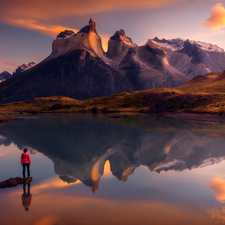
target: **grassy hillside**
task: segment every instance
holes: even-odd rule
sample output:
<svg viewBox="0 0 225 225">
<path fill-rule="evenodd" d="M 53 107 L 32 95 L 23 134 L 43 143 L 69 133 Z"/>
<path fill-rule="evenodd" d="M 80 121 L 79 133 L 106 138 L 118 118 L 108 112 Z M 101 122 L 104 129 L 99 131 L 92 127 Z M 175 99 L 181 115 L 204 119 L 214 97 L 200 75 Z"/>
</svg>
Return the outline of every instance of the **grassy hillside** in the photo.
<svg viewBox="0 0 225 225">
<path fill-rule="evenodd" d="M 107 112 L 124 111 L 158 113 L 183 111 L 184 112 L 211 113 L 215 113 L 221 115 L 225 114 L 225 72 L 218 72 L 214 73 L 211 73 L 205 76 L 200 76 L 196 77 L 184 85 L 176 88 L 160 88 L 143 91 L 137 91 L 129 93 L 124 92 L 105 97 L 101 97 L 84 100 L 78 100 L 65 97 L 57 96 L 42 98 L 36 98 L 28 101 L 9 103 L 0 105 L 0 111 L 12 112 L 14 114 L 33 113 L 33 114 L 37 113 L 74 112 Z"/>
</svg>

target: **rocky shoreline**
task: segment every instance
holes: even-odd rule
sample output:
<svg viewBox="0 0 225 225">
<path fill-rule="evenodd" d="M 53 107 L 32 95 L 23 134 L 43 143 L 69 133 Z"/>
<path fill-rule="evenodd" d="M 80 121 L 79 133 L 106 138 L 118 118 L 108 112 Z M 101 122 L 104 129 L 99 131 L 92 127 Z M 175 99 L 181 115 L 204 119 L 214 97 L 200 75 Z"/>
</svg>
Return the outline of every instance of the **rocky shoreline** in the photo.
<svg viewBox="0 0 225 225">
<path fill-rule="evenodd" d="M 163 116 L 168 117 L 182 119 L 201 120 L 202 121 L 225 121 L 225 116 L 211 113 L 195 113 L 179 112 L 172 112 L 170 113 L 164 113 Z"/>
<path fill-rule="evenodd" d="M 17 120 L 17 118 L 13 117 L 6 116 L 2 115 L 0 115 L 0 123 L 4 122 L 8 122 Z"/>
</svg>

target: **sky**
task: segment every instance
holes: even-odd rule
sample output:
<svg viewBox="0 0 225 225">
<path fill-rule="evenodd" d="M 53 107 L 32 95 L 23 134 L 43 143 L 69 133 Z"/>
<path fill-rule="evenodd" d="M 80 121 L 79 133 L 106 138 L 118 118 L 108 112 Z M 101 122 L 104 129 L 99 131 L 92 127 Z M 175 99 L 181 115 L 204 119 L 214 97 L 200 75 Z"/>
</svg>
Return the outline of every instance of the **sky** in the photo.
<svg viewBox="0 0 225 225">
<path fill-rule="evenodd" d="M 179 38 L 205 42 L 217 45 L 225 50 L 225 0 L 131 0 L 53 0 L 9 0 L 5 1 L 1 0 L 0 9 L 0 73 L 5 70 L 11 73 L 21 64 L 32 62 L 39 63 L 51 53 L 52 43 L 58 33 L 66 29 L 70 29 L 76 32 L 88 24 L 90 17 L 96 22 L 97 33 L 102 37 L 104 50 L 107 50 L 107 43 L 110 37 L 119 29 L 124 29 L 127 36 L 131 38 L 133 42 L 139 45 L 143 45 L 147 40 L 155 37 L 168 39 Z"/>
</svg>

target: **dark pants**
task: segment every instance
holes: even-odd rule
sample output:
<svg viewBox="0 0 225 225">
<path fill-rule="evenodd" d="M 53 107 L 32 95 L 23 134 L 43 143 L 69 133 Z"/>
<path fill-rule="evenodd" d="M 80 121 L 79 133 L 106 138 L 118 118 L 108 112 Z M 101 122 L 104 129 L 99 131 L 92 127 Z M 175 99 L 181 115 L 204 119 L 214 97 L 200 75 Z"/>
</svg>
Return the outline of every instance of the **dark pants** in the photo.
<svg viewBox="0 0 225 225">
<path fill-rule="evenodd" d="M 25 167 L 27 167 L 28 178 L 30 175 L 30 164 L 28 163 L 23 163 L 23 178 L 25 178 Z"/>
<path fill-rule="evenodd" d="M 30 183 L 28 183 L 27 187 L 28 187 L 26 192 L 26 184 L 23 184 L 23 193 L 24 197 L 30 197 L 31 193 L 30 195 Z"/>
</svg>

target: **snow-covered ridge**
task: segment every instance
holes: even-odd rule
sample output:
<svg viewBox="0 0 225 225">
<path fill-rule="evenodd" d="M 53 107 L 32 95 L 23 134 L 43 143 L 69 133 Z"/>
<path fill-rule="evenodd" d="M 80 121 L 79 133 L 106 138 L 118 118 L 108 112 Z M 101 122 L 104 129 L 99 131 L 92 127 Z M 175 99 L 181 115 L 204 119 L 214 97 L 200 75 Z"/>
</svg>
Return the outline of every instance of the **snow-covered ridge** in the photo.
<svg viewBox="0 0 225 225">
<path fill-rule="evenodd" d="M 190 41 L 190 43 L 194 44 L 194 43 L 196 44 L 202 49 L 206 51 L 213 52 L 224 52 L 224 50 L 216 45 L 211 45 L 213 44 L 197 41 Z"/>
<path fill-rule="evenodd" d="M 22 64 L 19 68 L 23 71 L 24 71 L 36 65 L 34 62 L 31 62 L 27 64 Z"/>
<path fill-rule="evenodd" d="M 175 160 L 165 163 L 161 162 L 160 165 L 154 168 L 154 171 L 161 170 L 170 169 L 172 167 L 176 167 L 181 166 L 179 165 L 185 166 L 186 162 L 184 160 L 178 159 L 173 159 Z M 220 163 L 221 161 L 225 160 L 225 156 L 221 157 L 217 157 L 213 158 L 213 157 L 203 160 L 200 165 L 196 165 L 192 167 L 192 169 L 201 168 L 209 166 Z"/>
<path fill-rule="evenodd" d="M 168 168 L 181 165 L 185 165 L 186 164 L 184 160 L 176 159 L 172 161 L 164 164 L 162 163 L 160 164 L 162 165 L 160 165 L 155 168 L 154 167 L 154 171 L 162 169 L 170 169 Z"/>
<path fill-rule="evenodd" d="M 151 40 L 152 42 L 161 48 L 165 48 L 170 49 L 173 51 L 179 51 L 184 48 L 184 45 L 185 41 L 189 41 L 191 44 L 195 44 L 199 46 L 202 50 L 210 52 L 216 52 L 223 53 L 224 51 L 224 50 L 216 45 L 211 45 L 213 44 L 198 41 L 186 40 L 180 38 L 168 40 L 164 39 L 161 40 L 157 38 L 155 38 Z"/>
<path fill-rule="evenodd" d="M 164 39 L 160 40 L 157 38 L 155 38 L 151 40 L 152 42 L 162 48 L 172 49 L 170 50 L 175 51 L 180 51 L 184 46 L 184 44 L 185 40 L 183 39 L 178 38 L 176 39 L 168 40 Z"/>
<path fill-rule="evenodd" d="M 194 167 L 192 168 L 200 168 L 208 166 L 215 164 L 217 164 L 224 160 L 225 160 L 225 157 L 223 157 L 211 158 L 213 157 L 206 159 L 203 161 L 202 162 L 200 166 Z"/>
</svg>

